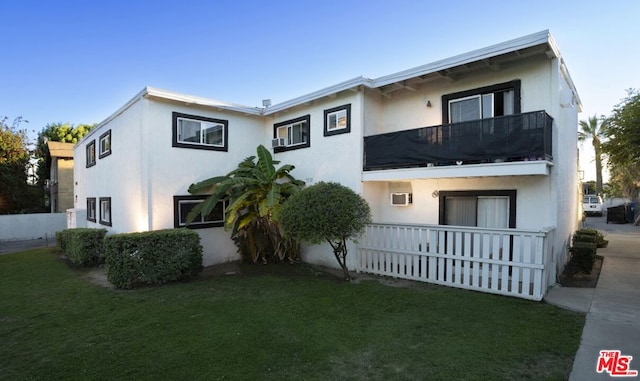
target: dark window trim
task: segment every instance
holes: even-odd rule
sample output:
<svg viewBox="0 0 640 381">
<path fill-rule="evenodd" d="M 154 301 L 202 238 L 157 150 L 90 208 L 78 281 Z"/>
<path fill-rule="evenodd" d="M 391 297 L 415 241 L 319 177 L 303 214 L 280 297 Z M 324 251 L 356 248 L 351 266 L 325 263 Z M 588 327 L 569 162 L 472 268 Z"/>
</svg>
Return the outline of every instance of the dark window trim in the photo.
<svg viewBox="0 0 640 381">
<path fill-rule="evenodd" d="M 324 136 L 330 136 L 348 133 L 350 133 L 351 121 L 350 123 L 351 117 L 351 104 L 348 104 L 336 107 L 330 109 L 324 110 Z M 346 110 L 346 128 L 337 129 L 333 131 L 328 131 L 328 125 L 327 118 L 329 114 L 342 110 Z"/>
<path fill-rule="evenodd" d="M 87 207 L 87 212 L 86 217 L 87 221 L 96 222 L 96 198 L 94 197 L 90 197 L 86 199 Z M 90 217 L 90 213 L 88 212 L 93 209 L 93 218 Z M 93 206 L 92 208 L 90 202 L 93 201 Z"/>
<path fill-rule="evenodd" d="M 98 202 L 99 204 L 99 211 L 100 213 L 98 219 L 99 217 L 99 223 L 103 225 L 110 226 L 112 226 L 113 214 L 113 210 L 112 206 L 111 197 L 100 197 Z M 110 221 L 106 221 L 102 219 L 102 203 L 103 201 L 107 201 L 109 205 L 109 209 L 110 215 L 109 214 Z"/>
<path fill-rule="evenodd" d="M 310 113 L 301 117 L 296 118 L 274 124 L 273 131 L 273 139 L 277 138 L 277 132 L 278 128 L 284 126 L 304 121 L 307 126 L 307 140 L 305 144 L 299 144 L 290 146 L 278 147 L 274 147 L 274 153 L 289 151 L 298 149 L 310 147 L 311 134 L 310 117 Z"/>
<path fill-rule="evenodd" d="M 439 191 L 439 225 L 445 225 L 446 207 L 446 197 L 467 197 L 490 196 L 505 196 L 509 197 L 509 228 L 516 228 L 516 206 L 517 190 L 477 190 L 473 191 Z"/>
<path fill-rule="evenodd" d="M 442 124 L 449 124 L 449 101 L 470 96 L 497 92 L 512 89 L 514 90 L 514 114 L 521 114 L 521 80 L 514 80 L 507 82 L 493 85 L 459 92 L 448 94 L 442 96 Z"/>
<path fill-rule="evenodd" d="M 177 196 L 173 196 L 174 210 L 174 228 L 180 228 L 199 229 L 217 227 L 224 227 L 224 221 L 218 222 L 211 222 L 193 223 L 189 225 L 181 225 L 180 223 L 179 202 L 187 200 L 200 200 L 204 201 L 209 195 L 181 195 Z M 226 203 L 228 201 L 221 201 Z"/>
<path fill-rule="evenodd" d="M 109 130 L 102 134 L 98 140 L 99 159 L 101 159 L 107 156 L 111 155 L 112 151 L 111 150 L 111 129 L 109 129 Z M 109 144 L 109 148 L 106 152 L 102 152 L 102 147 L 101 142 L 103 138 L 107 137 L 108 135 Z"/>
<path fill-rule="evenodd" d="M 218 119 L 194 115 L 187 114 L 176 112 L 172 112 L 172 147 L 185 148 L 219 151 L 228 152 L 228 120 Z M 187 143 L 178 141 L 178 135 L 177 131 L 178 123 L 178 118 L 185 118 L 214 123 L 222 124 L 224 128 L 223 132 L 224 136 L 222 146 L 214 146 L 195 143 Z"/>
<path fill-rule="evenodd" d="M 96 143 L 95 139 L 88 143 L 85 148 L 86 150 L 86 168 L 88 168 L 96 165 Z M 93 159 L 94 160 L 90 161 L 90 154 L 89 156 L 91 146 L 93 146 Z"/>
</svg>

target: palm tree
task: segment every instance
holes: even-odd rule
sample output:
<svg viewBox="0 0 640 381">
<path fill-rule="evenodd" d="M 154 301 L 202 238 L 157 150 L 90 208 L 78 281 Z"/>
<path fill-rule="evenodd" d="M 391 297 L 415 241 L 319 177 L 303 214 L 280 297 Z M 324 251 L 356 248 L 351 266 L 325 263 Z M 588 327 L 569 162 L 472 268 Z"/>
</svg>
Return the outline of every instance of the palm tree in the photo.
<svg viewBox="0 0 640 381">
<path fill-rule="evenodd" d="M 594 115 L 586 120 L 582 120 L 578 123 L 581 129 L 578 133 L 578 141 L 584 141 L 590 138 L 595 152 L 596 178 L 596 190 L 597 194 L 602 194 L 603 190 L 602 171 L 602 156 L 601 139 L 604 135 L 605 126 L 604 123 L 605 122 L 604 117 L 599 118 Z"/>
<path fill-rule="evenodd" d="M 288 197 L 296 193 L 306 184 L 302 181 L 296 179 L 289 173 L 295 168 L 292 164 L 275 168 L 279 161 L 274 161 L 270 153 L 264 146 L 260 145 L 257 149 L 257 163 L 255 156 L 251 156 L 242 161 L 237 168 L 225 175 L 214 177 L 189 186 L 189 192 L 193 194 L 212 193 L 202 203 L 192 209 L 186 219 L 191 222 L 197 214 L 208 215 L 220 200 L 228 199 L 229 205 L 226 209 L 225 229 L 232 231 L 231 235 L 245 261 L 257 262 L 259 259 L 265 262 L 271 259 L 278 260 L 288 259 L 295 260 L 299 257 L 299 244 L 294 239 L 283 236 L 278 224 L 278 216 L 281 205 Z"/>
</svg>

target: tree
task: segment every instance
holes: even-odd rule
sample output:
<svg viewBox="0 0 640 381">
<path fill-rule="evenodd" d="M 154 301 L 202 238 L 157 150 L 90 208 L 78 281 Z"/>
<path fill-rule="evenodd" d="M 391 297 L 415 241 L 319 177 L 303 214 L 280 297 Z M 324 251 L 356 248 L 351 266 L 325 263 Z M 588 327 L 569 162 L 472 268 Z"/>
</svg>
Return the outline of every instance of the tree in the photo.
<svg viewBox="0 0 640 381">
<path fill-rule="evenodd" d="M 602 143 L 601 138 L 603 137 L 604 123 L 603 117 L 599 118 L 594 115 L 586 120 L 582 120 L 578 123 L 581 129 L 578 133 L 578 141 L 584 141 L 590 138 L 595 152 L 596 180 L 596 193 L 601 195 L 603 191 L 602 168 L 602 149 L 601 147 Z"/>
<path fill-rule="evenodd" d="M 214 177 L 191 185 L 188 191 L 193 194 L 210 193 L 210 196 L 192 210 L 187 217 L 189 223 L 199 214 L 208 215 L 220 200 L 228 200 L 229 205 L 226 209 L 225 228 L 232 231 L 232 237 L 244 261 L 257 262 L 258 260 L 267 261 L 297 260 L 299 256 L 299 244 L 294 240 L 283 236 L 278 223 L 278 216 L 282 204 L 287 198 L 296 193 L 304 186 L 304 182 L 294 178 L 290 173 L 295 167 L 291 165 L 284 165 L 279 168 L 275 167 L 280 161 L 274 161 L 270 153 L 264 146 L 260 145 L 257 149 L 257 163 L 254 156 L 250 156 L 240 163 L 236 169 L 223 176 Z"/>
<path fill-rule="evenodd" d="M 0 117 L 0 213 L 5 214 L 19 213 L 25 210 L 28 205 L 29 195 L 32 193 L 28 183 L 28 178 L 27 167 L 29 163 L 30 153 L 28 148 L 28 144 L 26 130 L 19 128 L 20 123 L 25 122 L 21 117 L 16 118 L 10 126 L 8 117 Z"/>
<path fill-rule="evenodd" d="M 98 124 L 80 124 L 76 126 L 68 123 L 51 123 L 46 125 L 38 135 L 37 145 L 35 155 L 38 162 L 38 184 L 44 186 L 44 181 L 50 178 L 49 170 L 51 164 L 47 141 L 53 141 L 67 143 L 77 143 Z"/>
<path fill-rule="evenodd" d="M 285 232 L 300 240 L 305 240 L 313 244 L 318 244 L 325 240 L 331 245 L 335 257 L 343 272 L 345 279 L 349 281 L 350 277 L 346 262 L 348 252 L 346 240 L 360 237 L 367 224 L 371 223 L 371 214 L 369 205 L 364 199 L 349 188 L 337 183 L 321 182 L 304 189 L 287 200 L 280 211 L 280 223 Z"/>
<path fill-rule="evenodd" d="M 606 132 L 608 136 L 608 140 L 602 145 L 603 151 L 608 155 L 608 161 L 618 187 L 626 197 L 637 195 L 637 189 L 640 184 L 640 150 L 637 148 L 640 147 L 640 94 L 637 90 L 629 89 L 627 95 L 620 104 L 616 105 L 611 116 L 607 119 Z"/>
</svg>

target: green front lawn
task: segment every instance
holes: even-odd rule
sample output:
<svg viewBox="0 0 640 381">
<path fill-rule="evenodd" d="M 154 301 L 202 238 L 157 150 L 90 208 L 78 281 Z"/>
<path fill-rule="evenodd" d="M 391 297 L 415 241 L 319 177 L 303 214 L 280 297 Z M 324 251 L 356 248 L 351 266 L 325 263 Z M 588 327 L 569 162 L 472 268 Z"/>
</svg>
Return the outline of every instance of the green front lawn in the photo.
<svg viewBox="0 0 640 381">
<path fill-rule="evenodd" d="M 0 256 L 0 380 L 53 380 L 58 379 L 99 380 L 437 380 L 566 379 L 569 374 L 585 320 L 584 315 L 569 312 L 541 303 L 428 285 L 419 285 L 412 288 L 397 288 L 381 285 L 376 282 L 346 283 L 304 265 L 254 266 L 243 268 L 243 276 L 224 276 L 131 291 L 116 291 L 93 285 L 58 259 L 51 248 Z"/>
</svg>

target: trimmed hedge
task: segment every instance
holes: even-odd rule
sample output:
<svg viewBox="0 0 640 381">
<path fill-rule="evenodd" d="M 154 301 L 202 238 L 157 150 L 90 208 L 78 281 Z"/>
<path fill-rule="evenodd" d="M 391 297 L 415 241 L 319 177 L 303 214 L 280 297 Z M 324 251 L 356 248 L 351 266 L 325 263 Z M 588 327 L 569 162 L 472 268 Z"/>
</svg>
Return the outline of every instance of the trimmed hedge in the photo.
<svg viewBox="0 0 640 381">
<path fill-rule="evenodd" d="M 60 250 L 74 266 L 85 267 L 89 267 L 98 265 L 104 263 L 104 255 L 103 244 L 107 229 L 76 228 L 74 229 L 66 229 L 62 231 L 56 232 L 56 243 Z"/>
<path fill-rule="evenodd" d="M 196 277 L 202 270 L 202 249 L 199 236 L 195 231 L 184 229 L 169 229 L 138 233 L 131 233 L 111 235 L 105 238 L 106 268 L 107 279 L 118 288 L 127 289 L 146 284 L 153 284 L 157 285 L 173 281 L 186 280 Z"/>
<path fill-rule="evenodd" d="M 596 257 L 597 246 L 595 242 L 574 242 L 573 246 L 570 249 L 571 256 L 570 261 L 574 265 L 581 271 L 588 274 L 591 273 Z"/>
</svg>

